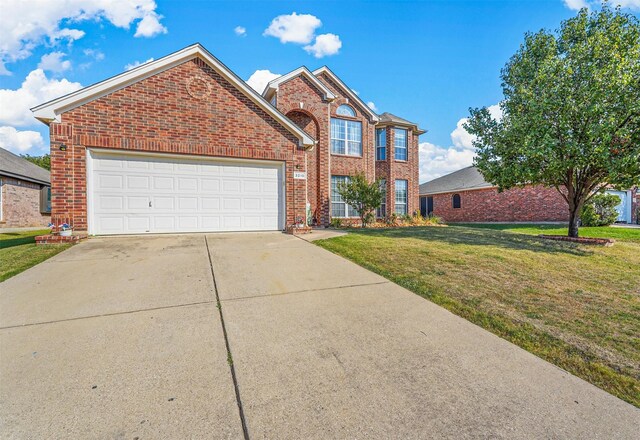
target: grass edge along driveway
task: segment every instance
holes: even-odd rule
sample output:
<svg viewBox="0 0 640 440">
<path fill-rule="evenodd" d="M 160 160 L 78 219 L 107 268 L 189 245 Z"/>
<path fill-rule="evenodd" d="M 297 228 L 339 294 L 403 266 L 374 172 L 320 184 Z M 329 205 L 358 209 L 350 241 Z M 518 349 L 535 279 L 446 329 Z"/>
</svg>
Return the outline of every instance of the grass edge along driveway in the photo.
<svg viewBox="0 0 640 440">
<path fill-rule="evenodd" d="M 349 235 L 313 242 L 318 245 L 369 269 L 501 337 L 640 408 L 640 348 L 637 337 L 640 329 L 640 230 L 634 230 L 611 247 L 596 247 L 549 241 L 528 235 L 485 228 L 452 226 L 443 227 L 355 230 Z M 530 234 L 543 232 L 531 227 Z"/>
<path fill-rule="evenodd" d="M 42 230 L 34 230 L 15 232 L 2 232 L 0 229 L 0 260 L 2 263 L 0 266 L 0 282 L 4 281 L 40 263 L 69 248 L 71 244 L 38 245 L 34 242 L 36 236 L 51 233 L 47 228 Z"/>
</svg>

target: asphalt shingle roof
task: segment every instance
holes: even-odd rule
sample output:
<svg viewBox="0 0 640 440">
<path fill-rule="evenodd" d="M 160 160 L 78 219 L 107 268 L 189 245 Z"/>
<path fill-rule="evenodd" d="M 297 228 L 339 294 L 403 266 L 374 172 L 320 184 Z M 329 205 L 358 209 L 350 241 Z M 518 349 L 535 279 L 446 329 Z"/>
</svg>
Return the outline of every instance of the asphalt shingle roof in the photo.
<svg viewBox="0 0 640 440">
<path fill-rule="evenodd" d="M 21 157 L 14 154 L 7 150 L 0 148 L 0 175 L 2 175 L 14 177 L 43 184 L 50 185 L 50 172 Z"/>
<path fill-rule="evenodd" d="M 419 190 L 420 195 L 425 195 L 484 188 L 490 188 L 495 186 L 486 181 L 476 167 L 470 166 L 451 173 L 420 185 Z"/>
</svg>

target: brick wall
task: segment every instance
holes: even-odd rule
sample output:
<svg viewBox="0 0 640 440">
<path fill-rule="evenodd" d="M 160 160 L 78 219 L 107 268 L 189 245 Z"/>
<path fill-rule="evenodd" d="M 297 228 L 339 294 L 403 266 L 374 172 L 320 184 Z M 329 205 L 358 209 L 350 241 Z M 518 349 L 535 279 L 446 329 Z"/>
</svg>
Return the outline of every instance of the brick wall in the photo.
<svg viewBox="0 0 640 440">
<path fill-rule="evenodd" d="M 537 186 L 527 186 L 523 188 L 515 188 L 500 193 L 494 188 L 439 194 L 433 195 L 433 211 L 434 215 L 441 217 L 447 222 L 561 222 L 568 221 L 568 207 L 566 202 L 556 189 Z M 459 194 L 461 198 L 461 208 L 454 210 L 452 203 L 453 194 Z"/>
<path fill-rule="evenodd" d="M 30 182 L 3 176 L 1 189 L 2 193 L 2 222 L 0 222 L 0 228 L 19 227 L 46 227 L 50 221 L 50 215 L 41 214 L 40 209 L 40 197 L 41 185 Z"/>
<path fill-rule="evenodd" d="M 314 222 L 321 225 L 328 225 L 330 217 L 329 202 L 329 138 L 328 102 L 324 101 L 323 96 L 314 84 L 304 76 L 297 76 L 279 85 L 276 101 L 276 108 L 288 117 L 317 141 L 316 146 L 306 154 L 307 186 L 307 192 Z"/>
<path fill-rule="evenodd" d="M 68 222 L 77 230 L 87 230 L 86 148 L 91 147 L 193 155 L 245 158 L 283 161 L 286 165 L 286 225 L 292 224 L 296 216 L 305 215 L 304 201 L 305 182 L 297 180 L 294 186 L 293 171 L 304 168 L 306 154 L 298 146 L 298 140 L 269 115 L 257 106 L 200 59 L 193 59 L 62 114 L 62 122 L 50 124 L 51 142 L 52 216 L 55 223 Z M 59 149 L 60 143 L 67 146 L 66 152 Z"/>
</svg>

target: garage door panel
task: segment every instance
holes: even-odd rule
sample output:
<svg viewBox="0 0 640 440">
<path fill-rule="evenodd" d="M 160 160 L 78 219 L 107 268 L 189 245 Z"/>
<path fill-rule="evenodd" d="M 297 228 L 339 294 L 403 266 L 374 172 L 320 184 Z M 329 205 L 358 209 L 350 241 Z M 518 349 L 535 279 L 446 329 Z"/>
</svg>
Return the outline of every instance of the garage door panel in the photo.
<svg viewBox="0 0 640 440">
<path fill-rule="evenodd" d="M 220 210 L 220 198 L 216 197 L 203 197 L 199 200 L 201 200 L 201 206 L 203 210 L 208 211 L 216 211 Z"/>
<path fill-rule="evenodd" d="M 201 188 L 203 192 L 212 192 L 216 193 L 220 191 L 220 181 L 217 179 L 202 178 L 204 179 L 201 179 Z"/>
<path fill-rule="evenodd" d="M 150 177 L 146 176 L 128 175 L 126 178 L 126 189 L 135 190 L 146 190 L 150 189 Z"/>
<path fill-rule="evenodd" d="M 183 191 L 197 191 L 198 187 L 198 180 L 195 178 L 190 178 L 180 177 L 176 180 L 178 180 L 178 190 Z"/>
<path fill-rule="evenodd" d="M 153 197 L 152 206 L 156 208 L 156 210 L 167 210 L 171 211 L 175 210 L 176 205 L 175 202 L 175 198 L 171 196 L 171 197 L 167 196 L 167 197 L 160 196 L 158 197 Z"/>
<path fill-rule="evenodd" d="M 281 215 L 283 191 L 281 166 L 277 164 L 260 164 L 253 162 L 230 162 L 215 160 L 152 156 L 106 155 L 92 152 L 91 217 L 92 233 L 105 234 L 164 232 L 267 230 L 281 229 Z"/>
<path fill-rule="evenodd" d="M 132 233 L 138 233 L 149 232 L 150 228 L 150 218 L 146 216 L 145 217 L 127 216 L 126 219 L 127 228 L 127 232 Z"/>
<path fill-rule="evenodd" d="M 164 177 L 154 176 L 152 177 L 153 181 L 153 189 L 160 190 L 173 190 L 174 188 L 174 178 L 172 177 Z"/>
</svg>

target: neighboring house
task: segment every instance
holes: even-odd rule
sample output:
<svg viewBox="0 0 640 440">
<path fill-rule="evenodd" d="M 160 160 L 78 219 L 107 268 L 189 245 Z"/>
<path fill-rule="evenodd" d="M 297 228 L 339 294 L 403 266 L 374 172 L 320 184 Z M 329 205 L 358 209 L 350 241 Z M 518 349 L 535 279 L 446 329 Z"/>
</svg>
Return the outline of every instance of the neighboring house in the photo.
<svg viewBox="0 0 640 440">
<path fill-rule="evenodd" d="M 306 223 L 328 225 L 332 217 L 356 217 L 356 213 L 342 202 L 335 190 L 337 183 L 361 171 L 371 180 L 378 176 L 387 180 L 386 208 L 380 215 L 390 212 L 411 213 L 418 210 L 418 137 L 422 132 L 416 125 L 389 114 L 377 115 L 326 66 L 311 73 L 305 66 L 271 82 L 261 96 L 200 45 L 195 45 L 31 109 L 36 117 L 50 126 L 53 222 L 67 222 L 77 230 L 86 230 L 91 234 L 112 234 L 206 231 L 290 230 L 294 224 Z"/>
<path fill-rule="evenodd" d="M 46 227 L 50 221 L 51 204 L 50 193 L 50 172 L 0 147 L 0 228 L 27 227 Z"/>
<path fill-rule="evenodd" d="M 567 222 L 569 217 L 567 202 L 556 189 L 537 185 L 528 185 L 507 190 L 499 193 L 497 187 L 486 181 L 477 168 L 470 166 L 420 185 L 420 209 L 423 216 L 433 214 L 449 222 Z M 629 223 L 635 220 L 635 214 L 632 221 L 631 213 L 637 210 L 637 189 L 618 193 L 626 196 L 623 200 L 628 201 L 621 210 L 626 214 L 618 220 Z"/>
<path fill-rule="evenodd" d="M 528 185 L 522 188 L 515 188 L 499 193 L 497 187 L 486 181 L 476 167 L 470 166 L 420 185 L 420 193 L 421 213 L 425 215 L 431 213 L 442 218 L 448 222 L 563 222 L 568 221 L 569 216 L 567 203 L 555 188 Z"/>
</svg>

